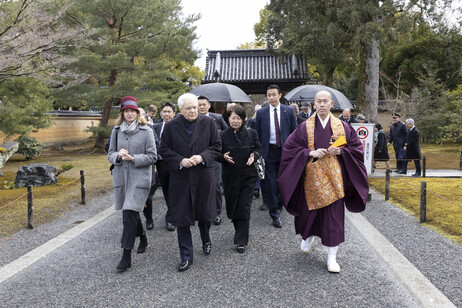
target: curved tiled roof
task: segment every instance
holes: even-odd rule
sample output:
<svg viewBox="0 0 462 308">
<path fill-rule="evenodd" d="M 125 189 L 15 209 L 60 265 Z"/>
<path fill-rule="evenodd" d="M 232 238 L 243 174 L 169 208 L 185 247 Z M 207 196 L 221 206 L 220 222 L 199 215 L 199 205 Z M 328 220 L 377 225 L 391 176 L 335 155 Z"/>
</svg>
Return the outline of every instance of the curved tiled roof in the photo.
<svg viewBox="0 0 462 308">
<path fill-rule="evenodd" d="M 253 82 L 291 82 L 298 81 L 303 83 L 309 80 L 305 62 L 302 56 L 289 55 L 278 57 L 262 49 L 252 49 L 248 50 L 233 50 L 209 51 L 206 60 L 206 64 L 205 75 L 202 83 L 208 83 L 218 81 L 228 83 Z"/>
</svg>

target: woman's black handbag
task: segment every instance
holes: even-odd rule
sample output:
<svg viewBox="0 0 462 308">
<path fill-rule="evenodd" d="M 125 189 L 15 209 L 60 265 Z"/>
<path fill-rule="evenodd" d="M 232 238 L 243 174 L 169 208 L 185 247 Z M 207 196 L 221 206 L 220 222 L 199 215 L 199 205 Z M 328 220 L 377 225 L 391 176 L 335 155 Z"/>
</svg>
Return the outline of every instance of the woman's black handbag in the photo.
<svg viewBox="0 0 462 308">
<path fill-rule="evenodd" d="M 255 160 L 254 161 L 254 165 L 257 173 L 257 177 L 261 180 L 264 180 L 265 176 L 265 162 L 262 156 L 259 159 Z M 248 127 L 247 129 L 250 143 L 250 145 L 253 149 L 254 146 L 253 137 L 251 137 L 252 132 L 251 131 Z"/>
</svg>

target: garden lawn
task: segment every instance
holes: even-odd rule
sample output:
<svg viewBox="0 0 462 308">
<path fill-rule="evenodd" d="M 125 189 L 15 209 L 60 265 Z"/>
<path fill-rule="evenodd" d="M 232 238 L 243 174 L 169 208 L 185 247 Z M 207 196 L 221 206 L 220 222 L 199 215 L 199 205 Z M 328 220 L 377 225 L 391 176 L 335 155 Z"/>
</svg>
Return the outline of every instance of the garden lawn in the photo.
<svg viewBox="0 0 462 308">
<path fill-rule="evenodd" d="M 421 150 L 422 156 L 426 156 L 426 165 L 427 169 L 454 169 L 458 170 L 460 165 L 460 148 L 461 144 L 457 143 L 452 143 L 440 145 L 438 144 L 421 144 Z M 392 170 L 396 165 L 395 154 L 392 144 L 388 148 Z M 385 162 L 377 162 L 376 167 L 380 169 L 385 169 Z M 408 164 L 408 169 L 415 169 L 414 164 L 411 160 Z"/>
<path fill-rule="evenodd" d="M 49 149 L 45 149 L 40 156 L 32 160 L 26 161 L 22 155 L 17 154 L 13 155 L 2 170 L 5 176 L 0 178 L 0 230 L 0 237 L 4 237 L 27 227 L 27 188 L 9 189 L 14 182 L 19 166 L 35 163 L 47 163 L 58 169 L 65 164 L 75 165 L 72 169 L 61 174 L 56 184 L 33 188 L 33 196 L 34 212 L 33 221 L 35 226 L 52 220 L 68 210 L 84 205 L 80 204 L 81 197 L 80 184 L 80 170 L 84 170 L 86 194 L 86 201 L 112 190 L 112 179 L 109 169 L 110 165 L 104 152 L 94 150 L 91 143 L 78 147 L 64 147 L 64 151 L 56 151 Z"/>
<path fill-rule="evenodd" d="M 462 179 L 444 178 L 418 178 L 400 177 L 400 178 L 390 178 L 390 201 L 414 216 L 419 220 L 420 218 L 420 181 L 426 181 L 427 185 L 427 211 L 426 213 L 427 221 L 423 224 L 446 236 L 462 246 Z M 385 191 L 385 178 L 369 178 L 370 186 L 384 195 Z"/>
</svg>

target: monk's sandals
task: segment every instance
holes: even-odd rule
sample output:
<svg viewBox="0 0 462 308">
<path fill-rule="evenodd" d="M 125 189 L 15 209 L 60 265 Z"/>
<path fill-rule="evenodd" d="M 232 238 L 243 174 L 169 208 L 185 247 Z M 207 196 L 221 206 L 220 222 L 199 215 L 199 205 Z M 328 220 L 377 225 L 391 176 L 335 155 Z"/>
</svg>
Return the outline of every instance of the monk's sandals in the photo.
<svg viewBox="0 0 462 308">
<path fill-rule="evenodd" d="M 310 236 L 312 237 L 308 237 L 307 240 L 302 240 L 300 247 L 301 251 L 305 253 L 309 253 L 312 248 L 314 241 L 314 236 Z"/>
<path fill-rule="evenodd" d="M 334 255 L 328 255 L 327 266 L 328 271 L 334 273 L 339 273 L 340 271 L 340 267 L 338 263 L 336 261 L 336 256 Z"/>
</svg>

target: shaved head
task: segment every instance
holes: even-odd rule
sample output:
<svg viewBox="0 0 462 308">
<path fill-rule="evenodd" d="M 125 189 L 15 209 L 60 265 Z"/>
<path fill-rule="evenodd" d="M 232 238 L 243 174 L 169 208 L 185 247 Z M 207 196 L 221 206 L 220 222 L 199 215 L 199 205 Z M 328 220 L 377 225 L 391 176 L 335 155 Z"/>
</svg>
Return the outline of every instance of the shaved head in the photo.
<svg viewBox="0 0 462 308">
<path fill-rule="evenodd" d="M 315 99 L 315 101 L 317 97 L 318 99 L 318 96 L 326 96 L 331 100 L 332 100 L 332 96 L 331 96 L 330 92 L 323 90 L 321 91 L 320 91 L 316 94 Z"/>
<path fill-rule="evenodd" d="M 332 107 L 334 103 L 332 100 L 332 98 L 331 94 L 327 91 L 319 91 L 316 95 L 315 97 L 314 106 L 316 110 L 318 115 L 324 120 L 329 114 Z"/>
</svg>

